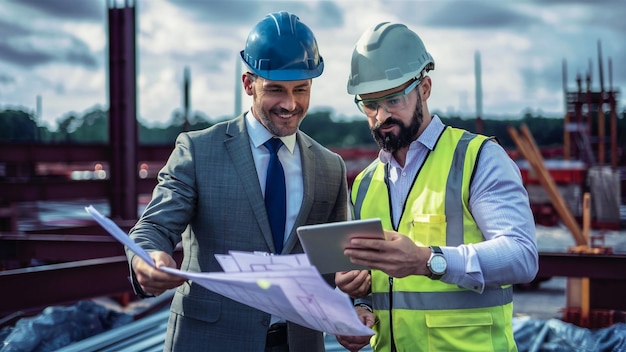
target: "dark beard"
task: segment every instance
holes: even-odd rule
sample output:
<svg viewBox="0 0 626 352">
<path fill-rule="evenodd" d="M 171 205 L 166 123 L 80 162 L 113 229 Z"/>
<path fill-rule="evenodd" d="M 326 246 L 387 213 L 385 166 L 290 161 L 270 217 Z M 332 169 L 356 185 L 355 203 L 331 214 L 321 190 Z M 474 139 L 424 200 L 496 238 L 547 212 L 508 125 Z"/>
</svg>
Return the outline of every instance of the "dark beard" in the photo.
<svg viewBox="0 0 626 352">
<path fill-rule="evenodd" d="M 414 112 L 413 117 L 409 126 L 405 126 L 403 122 L 393 117 L 389 117 L 383 124 L 377 123 L 371 130 L 372 135 L 380 148 L 388 152 L 393 153 L 402 148 L 407 147 L 417 138 L 417 134 L 423 122 L 423 116 L 421 110 L 421 105 L 418 99 L 418 103 Z M 392 133 L 388 133 L 384 135 L 380 132 L 381 127 L 386 127 L 396 124 L 400 130 L 397 136 Z"/>
</svg>

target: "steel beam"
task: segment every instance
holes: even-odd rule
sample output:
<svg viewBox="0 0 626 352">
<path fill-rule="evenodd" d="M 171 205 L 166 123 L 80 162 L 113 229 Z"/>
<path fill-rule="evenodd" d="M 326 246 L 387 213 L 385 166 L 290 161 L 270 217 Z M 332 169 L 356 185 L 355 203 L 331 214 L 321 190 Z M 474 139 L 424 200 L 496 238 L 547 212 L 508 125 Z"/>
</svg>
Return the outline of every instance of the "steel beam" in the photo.
<svg viewBox="0 0 626 352">
<path fill-rule="evenodd" d="M 58 236 L 71 235 L 81 238 L 84 236 L 110 236 L 110 234 L 100 225 L 94 220 L 84 220 L 84 223 L 79 225 L 75 224 L 71 227 L 39 229 L 26 230 L 22 231 L 28 236 L 35 235 L 49 235 Z M 136 223 L 136 221 L 116 221 L 115 223 L 123 230 L 127 233 Z M 23 237 L 24 235 L 20 233 L 18 236 Z M 81 236 L 75 236 L 80 234 Z"/>
<path fill-rule="evenodd" d="M 548 253 L 542 252 L 539 256 L 539 272 L 537 277 L 550 277 L 554 276 L 575 277 L 588 277 L 594 279 L 619 280 L 626 280 L 626 255 L 618 255 L 614 254 L 610 255 L 583 254 L 567 253 Z"/>
<path fill-rule="evenodd" d="M 52 263 L 67 262 L 124 255 L 123 245 L 110 236 L 94 235 L 8 235 L 0 234 L 0 257 L 3 261 L 7 260 L 14 261 L 21 263 L 30 263 L 34 261 L 44 263 Z"/>
<path fill-rule="evenodd" d="M 132 288 L 129 282 L 128 264 L 125 255 L 106 258 L 92 259 L 74 262 L 48 265 L 12 270 L 0 271 L 0 287 L 2 287 L 2 300 L 0 300 L 0 318 L 22 310 L 42 309 L 48 306 L 70 304 L 80 300 L 105 296 L 113 296 L 125 293 L 133 293 Z"/>
<path fill-rule="evenodd" d="M 0 144 L 0 161 L 11 163 L 24 163 L 33 164 L 37 162 L 57 162 L 61 163 L 65 162 L 72 163 L 104 161 L 108 160 L 107 146 L 95 144 L 82 144 L 78 147 L 76 143 L 43 144 L 35 143 L 5 142 Z"/>
<path fill-rule="evenodd" d="M 607 255 L 585 254 L 563 253 L 540 253 L 539 258 L 539 271 L 537 275 L 538 278 L 548 278 L 556 276 L 572 278 L 589 278 L 589 301 L 591 309 L 596 309 L 619 310 L 626 311 L 626 300 L 623 298 L 626 291 L 626 255 Z"/>
<path fill-rule="evenodd" d="M 38 143 L 0 142 L 0 162 L 9 163 L 34 164 L 44 162 L 75 163 L 106 161 L 109 157 L 109 145 L 93 144 L 61 143 L 60 144 Z M 165 162 L 173 149 L 173 144 L 168 144 L 164 145 L 147 145 L 139 146 L 137 150 L 137 157 L 138 161 L 152 161 Z"/>
<path fill-rule="evenodd" d="M 0 193 L 5 201 L 12 203 L 32 201 L 59 200 L 65 200 L 83 198 L 108 198 L 109 194 L 108 186 L 108 182 L 101 180 L 73 181 L 69 179 L 42 179 L 22 181 L 8 181 L 0 182 Z"/>
<path fill-rule="evenodd" d="M 75 181 L 63 179 L 46 179 L 48 180 L 24 181 L 8 181 L 0 182 L 0 191 L 3 201 L 10 203 L 53 200 L 57 201 L 83 198 L 88 199 L 109 199 L 110 193 L 110 183 L 106 180 L 95 180 Z M 137 179 L 137 194 L 150 194 L 157 183 L 156 179 Z"/>
<path fill-rule="evenodd" d="M 71 262 L 0 271 L 0 288 L 2 288 L 2 300 L 0 300 L 0 320 L 9 315 L 19 316 L 21 311 L 32 313 L 39 311 L 48 306 L 71 304 L 81 300 L 99 297 L 112 297 L 124 295 L 134 295 L 129 279 L 128 263 L 125 255 L 75 261 Z M 178 246 L 172 255 L 179 266 L 182 261 L 182 248 Z"/>
</svg>

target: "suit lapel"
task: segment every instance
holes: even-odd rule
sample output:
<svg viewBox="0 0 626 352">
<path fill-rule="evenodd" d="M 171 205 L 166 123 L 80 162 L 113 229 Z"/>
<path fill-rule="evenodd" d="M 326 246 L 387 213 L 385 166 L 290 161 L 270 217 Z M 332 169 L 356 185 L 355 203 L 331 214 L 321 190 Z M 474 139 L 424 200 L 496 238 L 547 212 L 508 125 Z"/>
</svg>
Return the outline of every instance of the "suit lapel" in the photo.
<svg viewBox="0 0 626 352">
<path fill-rule="evenodd" d="M 265 240 L 269 248 L 274 249 L 273 239 L 266 211 L 263 197 L 259 183 L 253 157 L 251 152 L 249 138 L 245 125 L 244 115 L 240 115 L 238 118 L 228 123 L 224 145 L 230 159 L 236 171 L 236 175 L 232 175 L 238 178 L 243 186 L 252 208 L 257 222 Z"/>
</svg>

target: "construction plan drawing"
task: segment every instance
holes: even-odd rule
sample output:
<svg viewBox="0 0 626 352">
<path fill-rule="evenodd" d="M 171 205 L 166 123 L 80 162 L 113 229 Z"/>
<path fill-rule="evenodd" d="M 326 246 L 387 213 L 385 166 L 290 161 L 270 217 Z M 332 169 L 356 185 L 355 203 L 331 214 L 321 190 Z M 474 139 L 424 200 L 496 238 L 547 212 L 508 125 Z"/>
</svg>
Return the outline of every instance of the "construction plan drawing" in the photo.
<svg viewBox="0 0 626 352">
<path fill-rule="evenodd" d="M 232 251 L 227 254 L 215 254 L 216 258 L 225 272 L 189 272 L 162 266 L 157 269 L 186 278 L 212 291 L 241 303 L 306 327 L 334 335 L 370 336 L 374 334 L 373 330 L 362 324 L 357 315 L 349 297 L 344 293 L 329 286 L 315 267 L 310 265 L 306 254 L 270 255 L 266 253 Z M 112 221 L 102 215 L 93 206 L 84 208 L 102 227 L 125 246 L 130 249 L 148 263 L 154 263 L 149 255 Z"/>
</svg>

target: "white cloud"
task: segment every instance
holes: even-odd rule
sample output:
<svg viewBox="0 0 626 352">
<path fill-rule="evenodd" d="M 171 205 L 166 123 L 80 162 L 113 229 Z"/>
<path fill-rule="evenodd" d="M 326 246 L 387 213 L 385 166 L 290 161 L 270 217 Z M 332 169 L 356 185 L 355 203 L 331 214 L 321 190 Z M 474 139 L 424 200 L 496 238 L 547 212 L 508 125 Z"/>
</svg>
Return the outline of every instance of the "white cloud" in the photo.
<svg viewBox="0 0 626 352">
<path fill-rule="evenodd" d="M 568 87 L 575 87 L 575 75 L 588 71 L 591 60 L 595 87 L 599 86 L 597 63 L 597 41 L 601 38 L 603 45 L 605 87 L 608 87 L 608 57 L 613 61 L 613 85 L 618 87 L 626 85 L 626 67 L 619 67 L 626 59 L 626 44 L 623 39 L 625 27 L 617 19 L 626 17 L 626 2 L 599 3 L 527 1 L 522 2 L 375 0 L 366 2 L 350 1 L 225 1 L 202 2 L 175 0 L 138 0 L 138 67 L 138 111 L 143 122 L 162 123 L 169 121 L 174 111 L 182 107 L 183 72 L 186 66 L 191 70 L 191 108 L 213 118 L 228 116 L 234 113 L 236 87 L 241 84 L 236 71 L 236 61 L 250 29 L 267 12 L 279 10 L 293 11 L 315 32 L 325 64 L 325 73 L 314 81 L 311 110 L 330 109 L 337 116 L 356 116 L 360 114 L 345 91 L 352 49 L 362 32 L 372 25 L 384 21 L 403 22 L 418 33 L 436 61 L 436 70 L 432 72 L 433 92 L 429 102 L 430 111 L 459 112 L 468 117 L 475 115 L 474 53 L 480 51 L 482 64 L 483 117 L 504 115 L 519 116 L 526 108 L 562 116 L 564 110 L 561 71 L 562 60 L 567 59 Z M 95 105 L 107 106 L 107 20 L 105 10 L 98 21 L 93 18 L 95 12 L 80 8 L 92 18 L 80 17 L 80 11 L 73 17 L 56 18 L 61 11 L 50 11 L 51 6 L 30 9 L 17 1 L 3 3 L 3 11 L 0 15 L 0 29 L 5 36 L 0 41 L 0 106 L 24 106 L 34 111 L 37 94 L 43 97 L 43 117 L 50 123 L 71 111 L 81 112 Z M 71 1 L 49 0 L 58 2 L 58 6 L 71 6 Z M 250 101 L 244 94 L 243 109 L 248 109 Z M 106 0 L 99 0 L 95 5 L 105 8 Z M 619 104 L 622 110 L 626 100 L 622 96 Z"/>
</svg>

